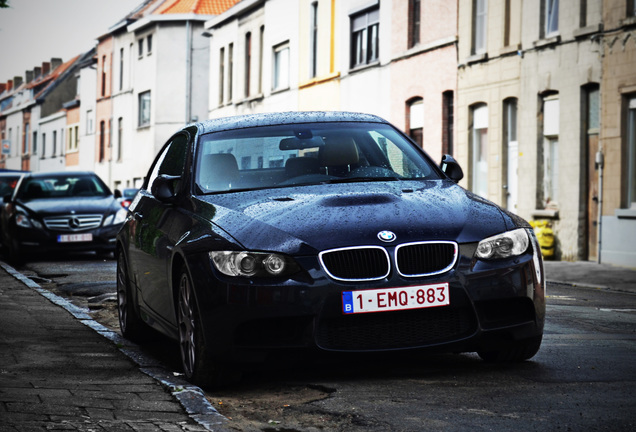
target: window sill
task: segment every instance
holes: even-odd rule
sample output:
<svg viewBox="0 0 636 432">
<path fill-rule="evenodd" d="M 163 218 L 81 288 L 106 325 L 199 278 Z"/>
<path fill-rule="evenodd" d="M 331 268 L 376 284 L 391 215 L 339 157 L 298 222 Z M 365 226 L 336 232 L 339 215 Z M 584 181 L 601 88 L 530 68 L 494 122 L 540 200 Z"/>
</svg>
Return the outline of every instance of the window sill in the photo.
<svg viewBox="0 0 636 432">
<path fill-rule="evenodd" d="M 603 26 L 600 22 L 599 24 L 587 26 L 582 28 L 576 29 L 573 33 L 575 39 L 580 39 L 585 38 L 593 34 L 601 32 L 603 30 Z"/>
<path fill-rule="evenodd" d="M 469 56 L 466 60 L 466 64 L 468 64 L 468 65 L 486 61 L 488 60 L 488 54 L 486 53 L 479 53 L 481 54 L 476 54 Z"/>
<path fill-rule="evenodd" d="M 152 124 L 146 124 L 142 125 L 140 125 L 137 127 L 137 131 L 138 130 L 150 129 L 151 125 Z"/>
<path fill-rule="evenodd" d="M 368 69 L 379 66 L 380 64 L 379 60 L 377 60 L 370 63 L 361 65 L 358 65 L 349 69 L 349 73 L 356 73 Z"/>
<path fill-rule="evenodd" d="M 620 219 L 636 219 L 636 208 L 632 207 L 633 208 L 625 209 L 616 209 L 615 212 L 615 216 Z"/>
<path fill-rule="evenodd" d="M 629 26 L 636 25 L 636 16 L 630 16 L 621 21 L 620 24 L 623 26 Z"/>
<path fill-rule="evenodd" d="M 501 47 L 500 54 L 502 56 L 514 54 L 518 54 L 521 49 L 521 44 L 512 44 L 514 45 L 509 45 L 502 48 Z"/>
<path fill-rule="evenodd" d="M 536 219 L 559 219 L 559 211 L 555 209 L 535 209 L 531 214 L 532 217 Z"/>
<path fill-rule="evenodd" d="M 561 36 L 559 35 L 553 35 L 555 36 L 546 37 L 546 38 L 535 41 L 533 44 L 535 48 L 542 48 L 547 47 L 558 44 L 561 40 Z"/>
<path fill-rule="evenodd" d="M 290 89 L 289 85 L 288 87 L 286 87 L 278 89 L 272 89 L 271 94 L 272 95 L 273 95 L 289 91 Z"/>
</svg>

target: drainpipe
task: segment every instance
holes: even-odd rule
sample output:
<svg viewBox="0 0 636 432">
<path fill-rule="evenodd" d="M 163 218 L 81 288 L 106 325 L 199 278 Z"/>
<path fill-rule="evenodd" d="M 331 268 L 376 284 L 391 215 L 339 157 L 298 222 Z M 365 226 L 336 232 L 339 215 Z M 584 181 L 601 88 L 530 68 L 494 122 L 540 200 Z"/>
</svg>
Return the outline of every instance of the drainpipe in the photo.
<svg viewBox="0 0 636 432">
<path fill-rule="evenodd" d="M 603 192 L 603 177 L 604 159 L 604 155 L 601 149 L 596 153 L 596 158 L 595 160 L 598 171 L 598 202 L 597 225 L 597 237 L 598 241 L 597 250 L 597 263 L 601 264 L 602 229 L 602 214 Z"/>
<path fill-rule="evenodd" d="M 189 19 L 186 22 L 186 95 L 185 120 L 185 124 L 189 124 L 191 121 L 191 94 L 192 58 L 192 44 L 191 25 Z"/>
</svg>

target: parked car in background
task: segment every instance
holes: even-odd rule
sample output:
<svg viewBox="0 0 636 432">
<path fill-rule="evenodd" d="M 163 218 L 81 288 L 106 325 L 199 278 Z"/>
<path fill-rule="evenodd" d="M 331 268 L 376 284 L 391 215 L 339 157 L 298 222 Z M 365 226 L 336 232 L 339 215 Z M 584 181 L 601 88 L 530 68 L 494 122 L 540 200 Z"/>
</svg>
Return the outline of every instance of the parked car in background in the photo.
<svg viewBox="0 0 636 432">
<path fill-rule="evenodd" d="M 440 168 L 402 132 L 377 116 L 346 113 L 277 113 L 209 120 L 185 127 L 169 139 L 150 168 L 117 241 L 117 285 L 120 326 L 124 337 L 144 342 L 150 327 L 178 340 L 185 377 L 200 385 L 216 384 L 241 362 L 267 359 L 272 354 L 289 361 L 298 352 L 334 355 L 380 353 L 447 352 L 476 352 L 486 361 L 520 361 L 532 358 L 541 346 L 545 317 L 544 277 L 541 253 L 532 229 L 526 221 L 457 185 L 464 173 L 452 157 L 444 156 Z"/>
<path fill-rule="evenodd" d="M 139 190 L 138 188 L 126 188 L 122 190 L 122 196 L 120 200 L 121 205 L 126 209 L 129 207 L 132 201 Z"/>
<path fill-rule="evenodd" d="M 33 253 L 41 253 L 67 251 L 95 251 L 101 253 L 108 253 L 114 251 L 116 234 L 125 220 L 126 212 L 119 203 L 120 193 L 113 194 L 102 180 L 94 172 L 50 172 L 46 173 L 29 173 L 22 176 L 15 189 L 13 194 L 4 196 L 4 205 L 0 217 L 2 221 L 2 242 L 9 251 L 9 258 L 17 262 L 29 257 Z"/>
</svg>

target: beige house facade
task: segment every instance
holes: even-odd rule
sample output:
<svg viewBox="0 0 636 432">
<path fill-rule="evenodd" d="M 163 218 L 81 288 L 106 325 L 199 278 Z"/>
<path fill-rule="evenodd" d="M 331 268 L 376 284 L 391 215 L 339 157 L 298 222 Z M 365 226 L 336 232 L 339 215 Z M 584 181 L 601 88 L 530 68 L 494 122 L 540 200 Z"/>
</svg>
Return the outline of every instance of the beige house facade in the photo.
<svg viewBox="0 0 636 432">
<path fill-rule="evenodd" d="M 601 230 L 600 228 L 601 261 L 636 268 L 636 1 L 606 0 L 603 6 L 604 35 L 601 47 L 603 73 L 601 83 L 600 151 L 603 156 L 602 189 L 599 199 L 602 205 Z"/>
<path fill-rule="evenodd" d="M 603 4 L 601 0 L 578 1 L 572 0 L 512 1 L 506 0 L 460 0 L 457 130 L 458 158 L 467 173 L 464 185 L 474 192 L 489 199 L 528 220 L 547 221 L 555 233 L 555 258 L 565 260 L 596 259 L 598 255 L 598 178 L 595 162 L 599 146 L 602 76 L 609 71 L 602 66 Z"/>
</svg>

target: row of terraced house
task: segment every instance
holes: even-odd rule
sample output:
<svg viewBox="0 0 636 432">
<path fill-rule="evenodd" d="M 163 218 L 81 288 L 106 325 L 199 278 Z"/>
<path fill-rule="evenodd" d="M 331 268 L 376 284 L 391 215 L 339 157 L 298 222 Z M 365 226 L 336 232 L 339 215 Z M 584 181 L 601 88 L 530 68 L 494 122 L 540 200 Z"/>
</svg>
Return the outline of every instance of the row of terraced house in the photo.
<svg viewBox="0 0 636 432">
<path fill-rule="evenodd" d="M 445 153 L 454 155 L 465 171 L 461 185 L 529 220 L 548 220 L 556 235 L 556 258 L 567 260 L 596 260 L 636 268 L 636 0 L 147 0 L 98 38 L 93 49 L 65 62 L 54 58 L 0 85 L 0 130 L 3 138 L 0 168 L 38 171 L 95 170 L 112 188 L 139 187 L 154 156 L 171 134 L 185 124 L 202 119 L 260 112 L 310 110 L 344 110 L 377 114 L 398 126 L 438 162 Z"/>
</svg>

